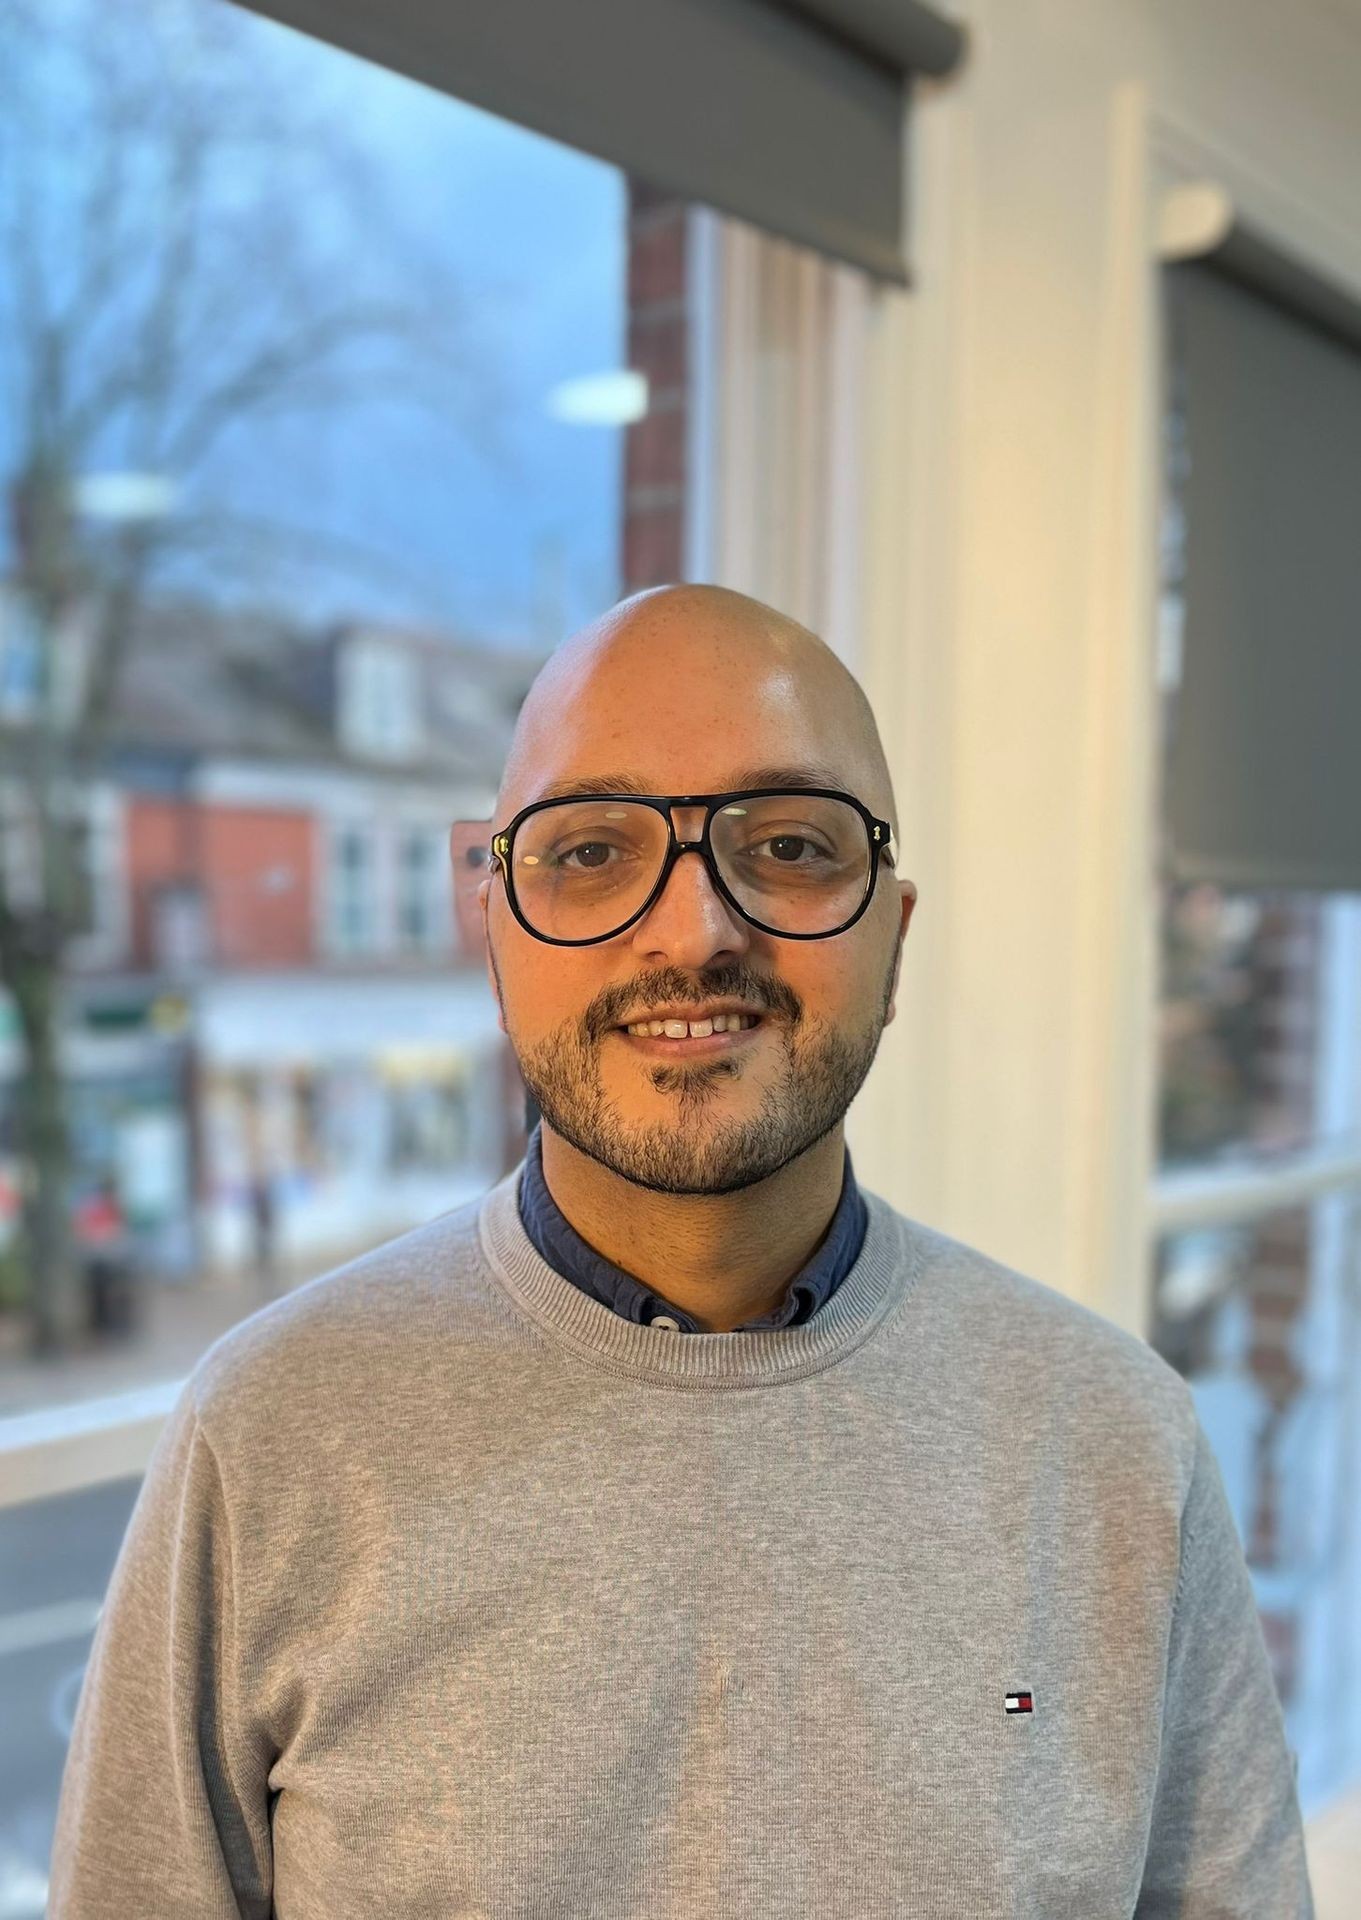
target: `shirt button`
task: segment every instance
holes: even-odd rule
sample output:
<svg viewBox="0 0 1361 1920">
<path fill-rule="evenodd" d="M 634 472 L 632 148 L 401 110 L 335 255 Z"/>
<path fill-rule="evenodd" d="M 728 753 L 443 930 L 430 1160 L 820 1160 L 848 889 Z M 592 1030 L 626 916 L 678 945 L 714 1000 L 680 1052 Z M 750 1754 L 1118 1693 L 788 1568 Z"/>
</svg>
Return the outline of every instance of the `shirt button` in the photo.
<svg viewBox="0 0 1361 1920">
<path fill-rule="evenodd" d="M 654 1327 L 658 1327 L 673 1330 L 679 1330 L 679 1324 L 675 1319 L 668 1316 L 656 1316 L 650 1324 Z"/>
</svg>

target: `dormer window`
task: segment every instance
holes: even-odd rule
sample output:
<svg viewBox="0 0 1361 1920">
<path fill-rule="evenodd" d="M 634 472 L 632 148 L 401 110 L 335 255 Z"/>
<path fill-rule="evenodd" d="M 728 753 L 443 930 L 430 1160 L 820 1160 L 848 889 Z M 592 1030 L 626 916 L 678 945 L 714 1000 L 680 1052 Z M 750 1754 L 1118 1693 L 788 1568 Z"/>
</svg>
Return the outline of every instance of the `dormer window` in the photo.
<svg viewBox="0 0 1361 1920">
<path fill-rule="evenodd" d="M 424 745 L 419 660 L 398 641 L 377 633 L 358 633 L 348 638 L 340 656 L 338 686 L 338 729 L 341 745 L 360 756 L 402 761 L 417 758 Z"/>
</svg>

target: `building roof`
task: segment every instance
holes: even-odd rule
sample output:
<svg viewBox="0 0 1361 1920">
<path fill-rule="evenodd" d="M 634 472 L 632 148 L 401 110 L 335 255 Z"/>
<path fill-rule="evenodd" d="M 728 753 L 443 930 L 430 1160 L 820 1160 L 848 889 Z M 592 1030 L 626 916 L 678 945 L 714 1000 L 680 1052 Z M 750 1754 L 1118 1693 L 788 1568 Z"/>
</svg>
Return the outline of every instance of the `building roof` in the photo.
<svg viewBox="0 0 1361 1920">
<path fill-rule="evenodd" d="M 151 761 L 164 757 L 182 766 L 217 757 L 319 765 L 406 778 L 432 779 L 495 789 L 523 696 L 546 655 L 542 648 L 511 649 L 466 635 L 356 621 L 311 628 L 270 612 L 229 609 L 185 600 L 162 600 L 144 607 L 121 675 L 104 758 Z M 410 659 L 419 677 L 424 740 L 410 756 L 368 755 L 348 746 L 338 707 L 339 658 L 350 641 L 390 646 Z M 0 713 L 0 736 L 11 728 Z"/>
</svg>

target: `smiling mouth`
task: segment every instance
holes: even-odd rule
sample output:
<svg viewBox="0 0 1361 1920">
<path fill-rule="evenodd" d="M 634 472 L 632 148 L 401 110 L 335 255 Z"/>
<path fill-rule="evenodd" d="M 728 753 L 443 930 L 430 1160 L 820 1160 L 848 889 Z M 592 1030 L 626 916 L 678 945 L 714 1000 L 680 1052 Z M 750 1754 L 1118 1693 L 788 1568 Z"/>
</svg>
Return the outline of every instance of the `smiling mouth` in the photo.
<svg viewBox="0 0 1361 1920">
<path fill-rule="evenodd" d="M 710 1016 L 662 1016 L 644 1017 L 629 1023 L 621 1023 L 619 1031 L 667 1033 L 667 1037 L 687 1038 L 687 1029 L 698 1027 L 714 1032 L 743 1030 L 758 1022 L 761 1017 L 755 1010 L 740 1009 L 718 1012 Z M 703 1032 L 689 1037 L 707 1037 Z"/>
<path fill-rule="evenodd" d="M 713 1031 L 707 1035 L 643 1033 L 630 1031 L 628 1027 L 618 1027 L 612 1030 L 632 1048 L 659 1057 L 702 1056 L 727 1052 L 750 1043 L 766 1024 L 762 1015 L 744 1015 L 745 1024 L 738 1028 Z M 671 1026 L 678 1026 L 680 1022 L 670 1022 Z"/>
</svg>

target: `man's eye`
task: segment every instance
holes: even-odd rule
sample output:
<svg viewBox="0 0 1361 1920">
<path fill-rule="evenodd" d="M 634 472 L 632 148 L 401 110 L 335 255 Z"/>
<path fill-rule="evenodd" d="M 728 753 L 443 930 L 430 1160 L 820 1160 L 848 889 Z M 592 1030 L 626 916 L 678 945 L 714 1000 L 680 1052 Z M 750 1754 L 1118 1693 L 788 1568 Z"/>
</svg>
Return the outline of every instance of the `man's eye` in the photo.
<svg viewBox="0 0 1361 1920">
<path fill-rule="evenodd" d="M 595 840 L 576 844 L 575 847 L 559 850 L 554 854 L 555 862 L 560 866 L 565 865 L 577 855 L 589 855 L 576 863 L 576 871 L 599 871 L 609 864 L 608 858 L 602 859 L 595 856 L 621 850 L 609 843 Z"/>
<path fill-rule="evenodd" d="M 788 832 L 769 836 L 746 850 L 751 853 L 756 847 L 782 844 L 786 847 L 793 844 L 809 850 L 814 858 L 802 857 L 790 860 L 784 853 L 771 856 L 778 864 L 792 865 L 812 865 L 831 857 L 829 851 L 821 846 L 808 835 Z"/>
</svg>

